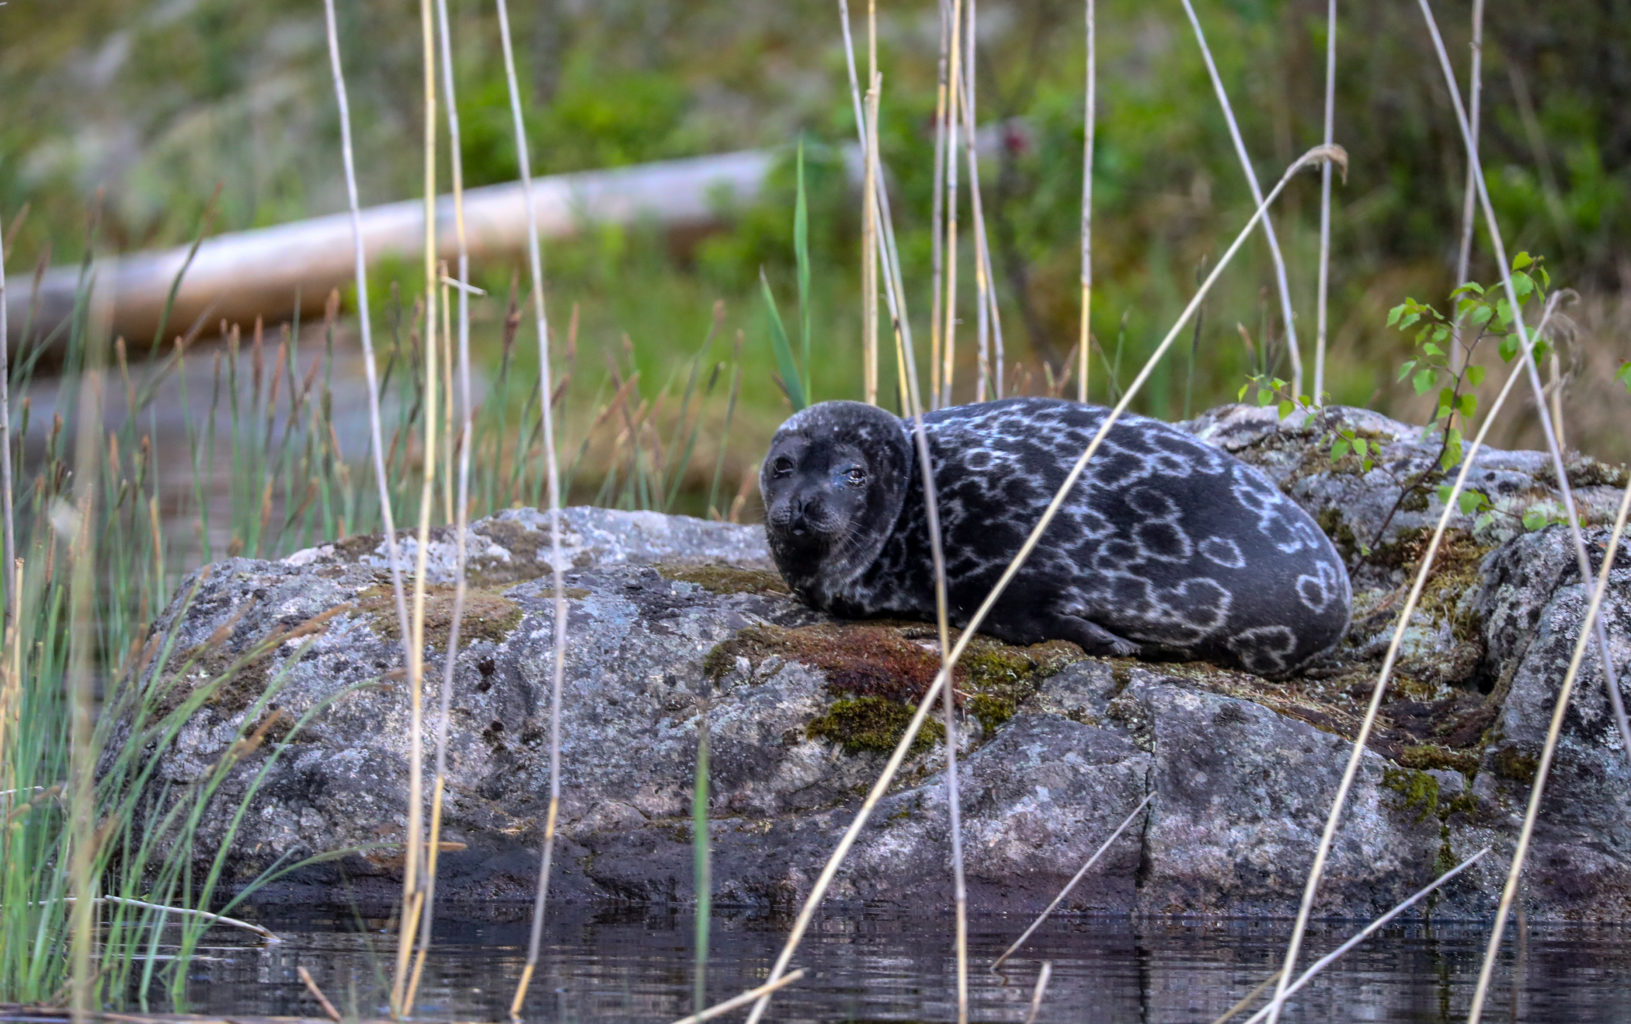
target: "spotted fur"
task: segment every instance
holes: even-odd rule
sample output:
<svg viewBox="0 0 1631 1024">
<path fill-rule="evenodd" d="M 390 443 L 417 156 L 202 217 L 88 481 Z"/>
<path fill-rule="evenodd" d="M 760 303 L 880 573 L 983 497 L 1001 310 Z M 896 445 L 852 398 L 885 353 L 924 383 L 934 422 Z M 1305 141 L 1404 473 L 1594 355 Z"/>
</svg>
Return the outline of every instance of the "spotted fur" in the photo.
<svg viewBox="0 0 1631 1024">
<path fill-rule="evenodd" d="M 1349 621 L 1351 596 L 1347 572 L 1330 542 L 1310 517 L 1257 470 L 1166 423 L 1130 414 L 1119 418 L 1034 550 L 985 621 L 982 630 L 1014 643 L 1068 638 L 1091 653 L 1211 659 L 1267 675 L 1292 673 L 1338 643 Z M 786 581 L 807 603 L 842 617 L 934 617 L 935 599 L 924 493 L 910 422 L 861 403 L 827 401 L 793 415 L 775 435 L 761 475 L 771 550 Z M 1107 415 L 1103 408 L 1056 400 L 1021 398 L 943 409 L 923 417 L 944 540 L 950 619 L 963 626 L 986 597 Z"/>
</svg>

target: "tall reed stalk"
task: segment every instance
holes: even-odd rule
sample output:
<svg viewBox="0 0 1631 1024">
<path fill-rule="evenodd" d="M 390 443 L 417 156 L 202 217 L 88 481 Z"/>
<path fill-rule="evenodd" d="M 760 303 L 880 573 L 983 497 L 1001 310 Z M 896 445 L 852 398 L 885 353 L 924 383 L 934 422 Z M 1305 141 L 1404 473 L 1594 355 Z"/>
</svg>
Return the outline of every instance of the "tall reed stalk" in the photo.
<svg viewBox="0 0 1631 1024">
<path fill-rule="evenodd" d="M 567 629 L 567 610 L 561 537 L 561 497 L 551 397 L 554 393 L 549 335 L 545 311 L 542 266 L 528 144 L 522 112 L 506 0 L 496 0 L 507 84 L 528 222 L 528 256 L 538 348 L 540 403 L 547 494 L 551 525 L 551 570 L 555 613 L 553 621 L 549 743 L 550 790 L 527 958 L 511 1004 L 511 1016 L 519 1015 L 539 957 L 560 800 L 561 701 L 563 696 Z"/>
<path fill-rule="evenodd" d="M 436 0 L 437 27 L 441 61 L 442 85 L 449 135 L 450 165 L 457 253 L 457 374 L 459 419 L 457 487 L 452 516 L 456 551 L 454 595 L 445 654 L 436 730 L 436 752 L 428 839 L 424 903 L 417 952 L 404 1003 L 408 1013 L 412 1010 L 432 937 L 440 835 L 446 784 L 448 736 L 452 709 L 452 695 L 467 588 L 468 522 L 470 498 L 469 484 L 473 433 L 473 418 L 469 337 L 469 255 L 465 219 L 461 137 L 452 64 L 451 34 L 446 0 Z"/>
<path fill-rule="evenodd" d="M 18 615 L 18 595 L 14 572 L 17 557 L 13 500 L 14 491 L 11 452 L 11 416 L 9 392 L 10 358 L 8 347 L 7 297 L 6 293 L 4 229 L 0 221 L 0 559 L 0 587 L 4 590 L 5 600 L 0 612 L 0 633 L 11 629 Z"/>
<path fill-rule="evenodd" d="M 1331 193 L 1332 187 L 1332 168 L 1327 164 L 1321 171 L 1319 251 L 1316 316 L 1316 342 L 1315 346 L 1312 397 L 1313 404 L 1319 406 L 1325 403 L 1325 369 L 1327 352 Z M 1334 140 L 1334 96 L 1336 64 L 1337 0 L 1328 0 L 1324 107 L 1323 112 L 1323 144 L 1330 145 Z"/>
<path fill-rule="evenodd" d="M 931 385 L 931 395 L 937 408 L 954 404 L 953 391 L 956 347 L 958 254 L 958 162 L 955 157 L 960 122 L 959 109 L 965 100 L 960 86 L 962 55 L 962 0 L 941 0 L 943 7 L 949 6 L 950 16 L 948 83 L 946 113 L 947 135 L 945 230 L 944 252 L 945 268 L 945 283 L 942 342 L 938 360 L 931 354 L 939 386 Z"/>
<path fill-rule="evenodd" d="M 1096 128 L 1096 25 L 1095 0 L 1085 0 L 1086 50 L 1085 62 L 1083 172 L 1081 225 L 1080 320 L 1077 353 L 1077 400 L 1086 404 L 1089 396 L 1090 313 L 1092 288 L 1092 201 L 1093 163 Z M 1328 164 L 1321 172 L 1328 176 L 1330 172 Z M 1331 138 L 1324 141 L 1329 145 Z"/>
</svg>

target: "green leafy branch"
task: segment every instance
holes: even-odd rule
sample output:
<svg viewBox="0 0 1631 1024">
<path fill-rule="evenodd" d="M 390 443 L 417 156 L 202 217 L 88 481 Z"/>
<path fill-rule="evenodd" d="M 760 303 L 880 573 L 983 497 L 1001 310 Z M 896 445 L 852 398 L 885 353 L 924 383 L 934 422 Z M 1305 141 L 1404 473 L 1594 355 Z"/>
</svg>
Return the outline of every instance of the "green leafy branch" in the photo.
<svg viewBox="0 0 1631 1024">
<path fill-rule="evenodd" d="M 1472 360 L 1481 343 L 1494 338 L 1501 361 L 1511 363 L 1523 349 L 1519 323 L 1526 311 L 1543 308 L 1551 280 L 1540 258 L 1521 251 L 1513 258 L 1511 276 L 1518 303 L 1516 310 L 1499 291 L 1471 281 L 1450 292 L 1450 313 L 1410 297 L 1390 310 L 1386 324 L 1412 336 L 1413 355 L 1400 365 L 1397 381 L 1408 381 L 1418 396 L 1437 392 L 1434 411 L 1424 429 L 1424 439 L 1437 435 L 1440 446 L 1431 463 L 1407 482 L 1370 543 L 1359 545 L 1362 556 L 1379 542 L 1391 520 L 1412 496 L 1426 489 L 1435 476 L 1442 478 L 1460 464 L 1464 455 L 1464 426 L 1476 417 L 1479 402 L 1471 390 L 1483 383 L 1487 369 Z M 1295 394 L 1285 379 L 1258 374 L 1250 376 L 1237 395 L 1242 401 L 1252 388 L 1259 406 L 1275 405 L 1281 420 L 1298 410 L 1315 412 L 1310 396 Z M 1321 438 L 1334 464 L 1352 454 L 1360 459 L 1362 474 L 1373 470 L 1380 445 L 1349 427 L 1338 427 Z M 1475 525 L 1487 524 L 1497 512 L 1484 492 L 1465 488 L 1456 499 L 1461 513 L 1476 516 Z M 1520 517 L 1525 529 L 1535 530 L 1561 520 L 1558 512 L 1536 506 Z M 1531 356 L 1538 362 L 1552 350 L 1549 338 L 1536 337 Z M 1615 377 L 1631 391 L 1631 363 L 1622 364 Z M 1453 485 L 1443 481 L 1435 490 L 1441 502 L 1448 503 Z"/>
</svg>

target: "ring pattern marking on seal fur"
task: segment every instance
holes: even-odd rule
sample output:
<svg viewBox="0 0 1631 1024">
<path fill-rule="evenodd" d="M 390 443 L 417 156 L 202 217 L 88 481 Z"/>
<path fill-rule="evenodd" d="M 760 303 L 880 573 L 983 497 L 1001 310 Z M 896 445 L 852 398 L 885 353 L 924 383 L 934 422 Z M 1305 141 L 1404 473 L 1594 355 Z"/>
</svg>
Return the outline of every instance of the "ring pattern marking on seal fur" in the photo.
<svg viewBox="0 0 1631 1024">
<path fill-rule="evenodd" d="M 1062 637 L 1092 653 L 1211 658 L 1269 676 L 1293 672 L 1336 645 L 1348 624 L 1352 594 L 1345 568 L 1327 537 L 1305 512 L 1252 467 L 1166 423 L 1138 416 L 1120 416 L 1041 539 L 981 628 L 1015 644 Z M 827 401 L 794 414 L 777 432 L 761 473 L 768 538 L 778 567 L 794 592 L 812 606 L 844 617 L 934 617 L 934 582 L 923 487 L 910 422 L 863 403 Z M 995 584 L 1107 415 L 1107 410 L 1064 400 L 1010 399 L 938 410 L 924 416 L 946 555 L 948 608 L 952 622 L 964 626 Z"/>
</svg>

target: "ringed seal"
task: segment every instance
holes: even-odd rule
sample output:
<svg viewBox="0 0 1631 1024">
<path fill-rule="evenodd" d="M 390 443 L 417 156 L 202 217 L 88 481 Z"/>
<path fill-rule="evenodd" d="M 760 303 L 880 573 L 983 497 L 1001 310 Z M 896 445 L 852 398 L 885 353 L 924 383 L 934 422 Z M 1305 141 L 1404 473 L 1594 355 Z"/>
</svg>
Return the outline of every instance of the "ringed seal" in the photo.
<svg viewBox="0 0 1631 1024">
<path fill-rule="evenodd" d="M 1210 659 L 1273 677 L 1294 671 L 1336 646 L 1348 625 L 1352 592 L 1345 568 L 1329 540 L 1309 516 L 1257 470 L 1164 422 L 1125 414 L 1117 420 L 1045 533 L 980 628 L 1009 643 L 1028 644 L 1054 638 L 1074 641 L 1088 653 Z M 841 617 L 935 617 L 934 580 L 924 494 L 911 421 L 858 402 L 830 401 L 811 406 L 788 419 L 774 436 L 760 474 L 769 546 L 784 580 L 805 603 Z M 1105 408 L 1052 399 L 1014 398 L 937 410 L 923 416 L 943 535 L 949 618 L 963 627 L 1000 577 L 1106 416 Z"/>
</svg>

